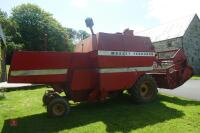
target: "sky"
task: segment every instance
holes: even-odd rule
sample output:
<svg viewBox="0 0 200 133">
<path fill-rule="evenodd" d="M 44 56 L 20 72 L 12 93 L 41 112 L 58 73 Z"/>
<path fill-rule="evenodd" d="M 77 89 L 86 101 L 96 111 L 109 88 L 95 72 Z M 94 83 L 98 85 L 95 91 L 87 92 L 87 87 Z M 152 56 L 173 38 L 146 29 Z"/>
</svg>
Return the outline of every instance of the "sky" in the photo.
<svg viewBox="0 0 200 133">
<path fill-rule="evenodd" d="M 90 32 L 89 29 L 86 28 L 84 20 L 88 17 L 92 17 L 94 22 L 94 32 L 107 32 L 111 33 L 120 32 L 127 28 L 132 29 L 137 32 L 150 28 L 155 27 L 163 23 L 196 13 L 200 15 L 200 0 L 0 0 L 0 9 L 7 12 L 9 14 L 11 13 L 11 9 L 14 7 L 24 3 L 31 3 L 37 5 L 46 11 L 51 13 L 55 19 L 57 19 L 64 27 L 73 28 L 77 30 L 81 29 Z"/>
</svg>

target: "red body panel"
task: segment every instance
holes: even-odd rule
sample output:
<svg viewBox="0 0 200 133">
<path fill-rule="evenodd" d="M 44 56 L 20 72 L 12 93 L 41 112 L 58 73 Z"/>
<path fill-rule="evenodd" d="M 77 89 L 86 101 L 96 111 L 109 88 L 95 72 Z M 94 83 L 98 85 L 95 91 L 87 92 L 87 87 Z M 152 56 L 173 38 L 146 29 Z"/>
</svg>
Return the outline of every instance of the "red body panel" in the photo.
<svg viewBox="0 0 200 133">
<path fill-rule="evenodd" d="M 65 68 L 70 65 L 70 54 L 66 52 L 23 52 L 19 51 L 21 52 L 16 52 L 13 56 L 12 62 L 11 69 L 19 70 L 23 69 L 24 70 L 41 69 L 54 68 Z"/>
<path fill-rule="evenodd" d="M 77 69 L 76 71 L 75 69 L 71 78 L 71 81 L 70 88 L 72 88 L 72 90 L 86 90 L 90 89 L 95 88 L 97 80 L 97 73 L 95 69 L 94 70 L 90 69 Z"/>
<path fill-rule="evenodd" d="M 137 51 L 137 52 L 141 51 L 150 52 L 154 52 L 154 50 L 153 46 L 149 37 L 146 37 L 125 35 L 121 33 L 112 34 L 106 33 L 102 33 L 100 32 L 99 34 L 93 35 L 86 39 L 82 41 L 78 44 L 76 45 L 75 52 L 81 52 L 85 53 L 98 50 L 115 51 Z"/>
<path fill-rule="evenodd" d="M 66 52 L 17 52 L 15 53 L 14 53 L 11 65 L 10 70 L 15 71 L 22 70 L 20 71 L 34 70 L 38 70 L 57 69 L 65 69 L 69 67 L 70 65 L 70 54 Z M 67 76 L 66 73 L 61 74 L 45 75 L 39 75 L 22 76 L 24 75 L 16 76 L 10 76 L 11 72 L 9 72 L 9 80 L 7 81 L 14 83 L 39 83 L 37 84 L 44 83 L 42 84 L 51 83 L 61 83 L 66 81 L 67 80 Z"/>
<path fill-rule="evenodd" d="M 129 88 L 133 86 L 135 82 L 140 75 L 144 74 L 144 72 L 139 72 L 141 73 L 135 72 L 124 72 L 122 73 L 112 73 L 100 74 L 99 81 L 100 81 L 100 85 L 99 85 L 101 89 L 108 91 L 113 91 L 122 89 L 124 90 Z"/>
<path fill-rule="evenodd" d="M 108 56 L 99 56 L 97 60 L 98 60 L 98 65 L 99 67 L 108 68 L 112 68 L 129 67 L 135 67 L 140 66 L 138 67 L 147 66 L 152 66 L 155 59 L 154 57 L 136 57 L 138 56 L 132 57 L 124 57 L 120 56 L 118 57 L 114 56 L 116 57 Z"/>
</svg>

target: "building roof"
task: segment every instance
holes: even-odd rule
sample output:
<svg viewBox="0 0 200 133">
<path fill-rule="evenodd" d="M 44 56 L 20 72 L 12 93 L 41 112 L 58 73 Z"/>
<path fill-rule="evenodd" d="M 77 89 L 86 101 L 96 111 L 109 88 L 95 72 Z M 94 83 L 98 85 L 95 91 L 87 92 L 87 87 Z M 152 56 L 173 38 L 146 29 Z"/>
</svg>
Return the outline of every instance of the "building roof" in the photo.
<svg viewBox="0 0 200 133">
<path fill-rule="evenodd" d="M 6 44 L 6 41 L 2 28 L 0 23 L 0 39 L 2 39 L 3 43 Z"/>
<path fill-rule="evenodd" d="M 183 36 L 185 32 L 189 26 L 191 22 L 195 16 L 198 17 L 196 14 L 194 14 L 192 15 L 178 19 L 174 21 L 169 22 L 158 26 L 154 28 L 149 29 L 139 32 L 134 33 L 137 35 L 147 36 L 150 37 L 152 42 L 156 42 L 166 40 Z"/>
</svg>

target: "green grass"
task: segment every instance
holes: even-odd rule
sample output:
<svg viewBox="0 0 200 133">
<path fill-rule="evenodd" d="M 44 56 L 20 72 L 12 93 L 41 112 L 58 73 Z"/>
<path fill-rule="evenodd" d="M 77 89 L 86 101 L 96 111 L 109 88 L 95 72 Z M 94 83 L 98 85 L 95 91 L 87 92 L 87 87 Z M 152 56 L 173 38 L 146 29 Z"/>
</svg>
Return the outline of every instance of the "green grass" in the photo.
<svg viewBox="0 0 200 133">
<path fill-rule="evenodd" d="M 6 98 L 1 100 L 0 101 L 0 130 L 3 133 L 35 133 L 39 132 L 44 133 L 53 133 L 58 132 L 63 133 L 67 132 L 74 133 L 87 133 L 122 132 L 151 133 L 184 133 L 188 132 L 193 133 L 199 133 L 200 129 L 200 102 L 197 102 L 164 95 L 159 95 L 156 101 L 148 104 L 138 105 L 131 103 L 127 96 L 122 97 L 121 99 L 109 100 L 104 103 L 97 103 L 93 104 L 89 103 L 76 104 L 70 105 L 72 106 L 71 111 L 68 117 L 58 118 L 50 118 L 47 116 L 45 108 L 42 105 L 41 99 L 44 92 L 46 88 L 40 88 L 42 89 L 26 90 L 20 90 L 8 92 L 5 93 Z M 15 119 L 18 123 L 18 127 L 12 127 L 8 124 L 10 119 Z"/>
<path fill-rule="evenodd" d="M 194 75 L 194 77 L 193 75 L 191 79 L 196 80 L 200 80 L 200 75 Z"/>
</svg>

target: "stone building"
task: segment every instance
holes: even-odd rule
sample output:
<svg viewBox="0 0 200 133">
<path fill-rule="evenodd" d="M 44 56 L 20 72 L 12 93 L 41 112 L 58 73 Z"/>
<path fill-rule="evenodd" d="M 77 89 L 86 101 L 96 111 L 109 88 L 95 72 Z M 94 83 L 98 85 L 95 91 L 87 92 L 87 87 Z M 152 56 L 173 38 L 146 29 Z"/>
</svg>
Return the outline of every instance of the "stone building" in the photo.
<svg viewBox="0 0 200 133">
<path fill-rule="evenodd" d="M 171 50 L 179 48 L 183 49 L 187 57 L 187 59 L 189 63 L 193 68 L 195 74 L 200 74 L 200 22 L 199 18 L 196 13 L 195 15 L 192 15 L 178 19 L 174 21 L 164 24 L 161 25 L 157 27 L 140 32 L 136 33 L 138 35 L 148 36 L 150 37 L 152 42 L 155 47 L 156 51 L 160 51 Z"/>
<path fill-rule="evenodd" d="M 1 25 L 0 26 L 0 82 L 5 81 L 6 81 L 6 70 L 5 57 L 6 53 L 5 52 L 6 48 L 5 44 L 6 46 L 6 41 L 3 33 Z"/>
</svg>

